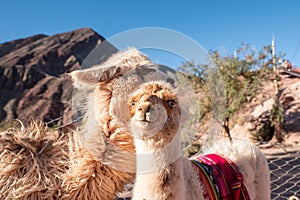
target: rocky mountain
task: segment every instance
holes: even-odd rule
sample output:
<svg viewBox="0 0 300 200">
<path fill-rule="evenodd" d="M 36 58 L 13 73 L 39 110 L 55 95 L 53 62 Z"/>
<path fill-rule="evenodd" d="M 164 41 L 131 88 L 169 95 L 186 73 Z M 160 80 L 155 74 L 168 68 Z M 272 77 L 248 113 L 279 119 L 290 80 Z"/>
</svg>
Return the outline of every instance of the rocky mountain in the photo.
<svg viewBox="0 0 300 200">
<path fill-rule="evenodd" d="M 71 106 L 72 88 L 72 84 L 71 79 L 65 74 L 74 70 L 78 69 L 86 57 L 94 48 L 105 40 L 105 39 L 90 28 L 84 28 L 68 32 L 49 36 L 41 34 L 0 44 L 0 121 L 9 121 L 17 118 L 26 123 L 33 118 L 41 120 L 45 122 L 50 122 L 50 125 L 66 123 L 70 122 L 72 118 Z M 117 50 L 113 47 L 109 46 L 111 52 Z"/>
</svg>

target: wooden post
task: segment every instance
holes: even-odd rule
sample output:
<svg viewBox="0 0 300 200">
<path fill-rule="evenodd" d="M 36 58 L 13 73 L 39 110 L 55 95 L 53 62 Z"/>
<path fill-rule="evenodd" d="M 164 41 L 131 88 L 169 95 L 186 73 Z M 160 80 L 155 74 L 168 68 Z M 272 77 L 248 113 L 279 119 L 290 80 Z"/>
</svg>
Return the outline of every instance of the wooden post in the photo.
<svg viewBox="0 0 300 200">
<path fill-rule="evenodd" d="M 273 110 L 275 109 L 273 118 L 272 120 L 273 122 L 275 138 L 278 140 L 276 141 L 281 143 L 283 141 L 282 122 L 280 118 L 278 121 L 277 117 L 282 115 L 280 108 L 281 106 L 279 101 L 278 92 L 278 73 L 276 64 L 275 45 L 275 39 L 273 34 L 272 41 L 272 59 L 273 71 L 275 76 L 274 81 L 274 93 L 275 91 L 274 98 L 275 102 L 273 106 Z"/>
<path fill-rule="evenodd" d="M 274 81 L 274 85 L 275 97 L 278 93 L 278 80 L 277 82 L 278 77 L 278 73 L 276 63 L 275 45 L 275 38 L 273 34 L 272 41 L 272 59 L 273 71 L 275 76 Z"/>
</svg>

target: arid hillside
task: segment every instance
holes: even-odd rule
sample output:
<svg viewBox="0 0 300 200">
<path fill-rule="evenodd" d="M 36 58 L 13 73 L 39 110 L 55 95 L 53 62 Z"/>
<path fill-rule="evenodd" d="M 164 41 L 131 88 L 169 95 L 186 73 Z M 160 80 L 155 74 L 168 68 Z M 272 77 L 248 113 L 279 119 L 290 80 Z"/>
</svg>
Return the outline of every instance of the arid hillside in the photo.
<svg viewBox="0 0 300 200">
<path fill-rule="evenodd" d="M 242 138 L 248 137 L 252 139 L 259 139 L 258 136 L 270 135 L 265 139 L 269 140 L 267 144 L 262 143 L 261 148 L 270 153 L 275 153 L 274 148 L 278 147 L 278 150 L 283 150 L 282 148 L 298 149 L 300 145 L 300 78 L 295 77 L 285 74 L 280 74 L 279 89 L 278 97 L 281 107 L 281 111 L 283 115 L 283 121 L 281 129 L 283 137 L 283 143 L 278 144 L 275 136 L 274 129 L 270 120 L 270 116 L 274 104 L 274 100 L 272 97 L 274 94 L 274 90 L 272 82 L 269 82 L 264 85 L 260 94 L 249 104 L 239 111 L 235 117 L 231 132 L 233 137 Z M 269 151 L 268 149 L 273 149 Z"/>
<path fill-rule="evenodd" d="M 71 79 L 65 74 L 79 68 L 86 57 L 92 50 L 105 39 L 88 27 L 76 30 L 49 36 L 41 34 L 0 44 L 0 123 L 8 122 L 13 119 L 19 119 L 25 123 L 35 119 L 50 123 L 48 125 L 53 126 L 71 122 L 72 118 L 71 108 L 72 86 Z M 111 46 L 111 51 L 116 50 Z"/>
</svg>

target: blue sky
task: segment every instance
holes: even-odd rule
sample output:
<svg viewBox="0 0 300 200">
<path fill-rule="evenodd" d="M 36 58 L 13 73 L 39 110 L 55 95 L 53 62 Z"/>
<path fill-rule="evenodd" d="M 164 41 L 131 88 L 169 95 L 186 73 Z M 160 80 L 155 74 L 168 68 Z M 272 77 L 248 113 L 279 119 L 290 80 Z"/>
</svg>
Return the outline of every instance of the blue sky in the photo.
<svg viewBox="0 0 300 200">
<path fill-rule="evenodd" d="M 124 31 L 135 28 L 146 27 L 161 27 L 176 30 L 194 39 L 207 50 L 213 50 L 220 49 L 224 52 L 230 54 L 244 42 L 255 46 L 258 51 L 262 46 L 271 44 L 272 35 L 275 35 L 277 51 L 286 53 L 286 58 L 292 61 L 295 65 L 300 66 L 300 46 L 297 51 L 298 44 L 300 44 L 300 1 L 296 0 L 254 0 L 250 1 L 234 0 L 209 0 L 171 1 L 165 0 L 139 1 L 135 0 L 121 1 L 101 1 L 97 0 L 91 1 L 50 0 L 46 1 L 34 0 L 21 1 L 11 0 L 1 0 L 0 5 L 1 10 L 0 15 L 0 43 L 41 33 L 49 35 L 84 27 L 88 27 L 92 28 L 101 35 L 107 38 Z"/>
</svg>

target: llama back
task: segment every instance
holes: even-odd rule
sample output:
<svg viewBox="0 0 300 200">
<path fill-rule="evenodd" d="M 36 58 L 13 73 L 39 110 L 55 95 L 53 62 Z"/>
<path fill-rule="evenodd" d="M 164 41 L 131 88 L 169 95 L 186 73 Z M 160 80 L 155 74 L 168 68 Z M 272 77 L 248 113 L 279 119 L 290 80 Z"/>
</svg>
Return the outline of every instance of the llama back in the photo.
<svg viewBox="0 0 300 200">
<path fill-rule="evenodd" d="M 214 145 L 210 149 L 206 149 L 205 154 L 210 153 L 214 153 L 222 155 L 227 158 L 233 161 L 238 167 L 243 176 L 244 183 L 249 193 L 251 199 L 260 200 L 266 200 L 270 199 L 270 175 L 268 163 L 265 155 L 251 142 L 247 140 L 236 140 L 230 141 L 227 139 L 221 139 Z"/>
</svg>

